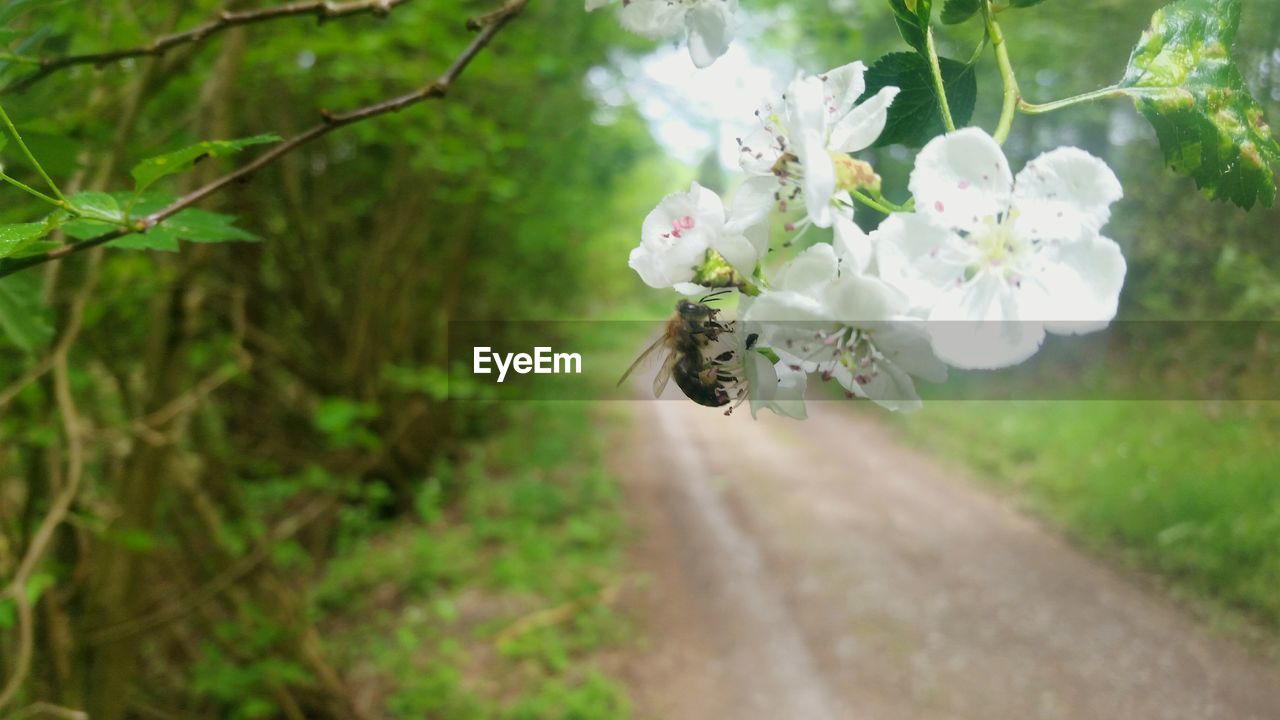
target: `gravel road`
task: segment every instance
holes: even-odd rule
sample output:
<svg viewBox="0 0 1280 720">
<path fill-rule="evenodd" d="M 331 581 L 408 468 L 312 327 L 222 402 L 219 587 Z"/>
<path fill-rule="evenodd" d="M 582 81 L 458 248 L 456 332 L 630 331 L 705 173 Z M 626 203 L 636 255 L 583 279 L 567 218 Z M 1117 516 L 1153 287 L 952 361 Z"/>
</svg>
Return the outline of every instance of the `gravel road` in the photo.
<svg viewBox="0 0 1280 720">
<path fill-rule="evenodd" d="M 727 419 L 687 402 L 635 402 L 633 439 L 612 455 L 639 536 L 630 561 L 646 582 L 624 598 L 647 640 L 623 662 L 623 676 L 634 688 L 638 718 L 715 720 L 790 719 L 1157 720 L 1280 720 L 1280 666 L 1211 632 L 1159 592 L 1101 560 L 1087 556 L 963 476 L 902 445 L 874 415 L 851 411 L 844 403 L 813 403 L 806 423 L 743 412 Z"/>
</svg>

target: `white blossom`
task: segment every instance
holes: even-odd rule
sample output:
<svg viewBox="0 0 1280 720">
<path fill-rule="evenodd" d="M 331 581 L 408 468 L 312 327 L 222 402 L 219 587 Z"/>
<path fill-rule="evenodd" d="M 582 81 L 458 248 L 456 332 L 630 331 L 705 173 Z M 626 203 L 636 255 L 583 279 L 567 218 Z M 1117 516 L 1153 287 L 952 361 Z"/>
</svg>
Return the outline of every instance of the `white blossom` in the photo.
<svg viewBox="0 0 1280 720">
<path fill-rule="evenodd" d="M 1101 329 L 1114 317 L 1127 266 L 1117 244 L 1099 233 L 1109 217 L 1110 205 L 1121 197 L 1122 189 L 1112 170 L 1101 160 L 1077 148 L 1061 147 L 1033 159 L 1014 179 L 1000 146 L 981 129 L 968 128 L 933 139 L 920 153 L 909 182 L 917 212 L 891 215 L 873 235 L 879 276 L 906 293 L 916 315 L 928 319 L 934 352 L 952 366 L 971 368 L 998 368 L 1022 362 L 1036 352 L 1047 333 L 1074 334 Z"/>
<path fill-rule="evenodd" d="M 667 195 L 646 218 L 642 226 L 640 244 L 630 252 L 629 264 L 649 286 L 656 288 L 676 288 L 681 291 L 698 292 L 700 288 L 694 284 L 698 269 L 708 262 L 709 251 L 714 251 L 744 279 L 751 276 L 758 261 L 768 249 L 767 228 L 752 218 L 743 219 L 728 217 L 719 195 L 693 182 L 689 191 Z"/>
<path fill-rule="evenodd" d="M 906 316 L 908 301 L 902 293 L 876 278 L 857 271 L 831 244 L 819 243 L 805 250 L 780 270 L 773 284 L 749 305 L 743 319 L 760 325 L 762 342 L 775 351 L 790 368 L 837 380 L 851 395 L 868 398 L 892 410 L 913 411 L 921 405 L 911 376 L 939 382 L 946 378 L 946 368 L 932 353 L 927 336 L 917 323 Z"/>
<path fill-rule="evenodd" d="M 671 38 L 683 31 L 687 31 L 689 55 L 696 67 L 705 69 L 726 52 L 734 34 L 738 4 L 737 0 L 623 0 L 619 18 L 624 28 L 639 35 L 656 40 Z M 586 10 L 591 11 L 609 4 L 613 0 L 586 0 Z"/>
<path fill-rule="evenodd" d="M 765 211 L 775 205 L 785 213 L 798 200 L 802 202 L 809 222 L 819 227 L 830 227 L 843 216 L 851 222 L 852 200 L 848 191 L 860 187 L 877 187 L 879 179 L 868 165 L 849 156 L 872 145 L 884 129 L 888 109 L 899 89 L 886 86 L 864 102 L 857 103 L 865 91 L 865 64 L 856 61 L 818 75 L 801 76 L 790 84 L 781 103 L 766 102 L 756 113 L 762 126 L 740 142 L 740 166 L 751 176 L 744 185 L 749 196 L 763 200 Z"/>
</svg>

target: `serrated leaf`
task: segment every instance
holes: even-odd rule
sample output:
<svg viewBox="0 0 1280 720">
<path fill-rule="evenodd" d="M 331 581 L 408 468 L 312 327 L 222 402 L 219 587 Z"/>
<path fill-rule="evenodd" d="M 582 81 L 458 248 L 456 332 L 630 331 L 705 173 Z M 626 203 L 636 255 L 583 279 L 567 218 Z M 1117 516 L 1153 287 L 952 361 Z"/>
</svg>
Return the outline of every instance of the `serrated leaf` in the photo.
<svg viewBox="0 0 1280 720">
<path fill-rule="evenodd" d="M 1265 123 L 1261 106 L 1248 92 L 1238 68 L 1229 54 L 1240 23 L 1241 0 L 1179 0 L 1157 11 L 1130 58 L 1128 68 L 1119 86 L 1134 99 L 1138 109 L 1154 127 L 1167 164 L 1177 173 L 1190 176 L 1208 197 L 1229 201 L 1247 210 L 1259 201 L 1270 207 L 1277 195 L 1272 164 L 1280 162 L 1280 146 Z"/>
<path fill-rule="evenodd" d="M 32 243 L 45 235 L 49 230 L 49 224 L 44 222 L 30 223 L 0 225 L 0 258 L 11 257 L 23 251 Z"/>
<path fill-rule="evenodd" d="M 895 21 L 904 40 L 915 49 L 921 53 L 926 53 L 926 34 L 928 29 L 931 13 L 932 0 L 889 0 L 889 4 L 893 12 Z"/>
<path fill-rule="evenodd" d="M 896 86 L 901 90 L 889 109 L 885 130 L 874 145 L 881 146 L 900 144 L 915 147 L 923 146 L 928 140 L 944 132 L 945 127 L 935 91 L 933 78 L 929 63 L 923 56 L 913 53 L 901 52 L 882 56 L 866 72 L 866 92 L 862 99 L 868 98 L 885 86 Z M 967 125 L 972 116 L 977 96 L 977 81 L 972 67 L 948 58 L 940 58 L 940 64 L 952 117 L 958 128 Z"/>
<path fill-rule="evenodd" d="M 233 154 L 249 146 L 277 142 L 281 139 L 277 134 L 264 134 L 236 140 L 206 141 L 172 152 L 146 159 L 136 165 L 131 172 L 135 182 L 135 192 L 141 193 L 162 177 L 190 169 L 195 162 L 206 157 L 219 157 Z"/>
<path fill-rule="evenodd" d="M 20 273 L 0 279 L 0 328 L 14 345 L 28 352 L 34 352 L 44 346 L 52 339 L 54 332 L 49 316 L 49 309 L 40 302 L 40 282 L 35 274 Z"/>
<path fill-rule="evenodd" d="M 982 0 L 947 0 L 940 17 L 941 22 L 945 24 L 956 24 L 964 22 L 977 13 L 980 8 Z"/>
</svg>

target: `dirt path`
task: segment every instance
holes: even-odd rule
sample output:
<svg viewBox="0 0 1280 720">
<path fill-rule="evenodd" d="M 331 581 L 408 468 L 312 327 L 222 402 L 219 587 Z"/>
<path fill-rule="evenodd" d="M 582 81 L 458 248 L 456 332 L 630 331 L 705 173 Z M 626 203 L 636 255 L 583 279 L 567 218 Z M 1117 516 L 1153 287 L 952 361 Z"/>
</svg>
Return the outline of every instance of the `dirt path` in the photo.
<svg viewBox="0 0 1280 720">
<path fill-rule="evenodd" d="M 634 686 L 638 717 L 671 719 L 969 719 L 1277 720 L 1280 716 L 1280 668 L 1202 628 L 1182 610 L 1100 562 L 1085 556 L 1019 514 L 901 444 L 879 422 L 836 403 L 814 403 L 807 423 L 744 414 L 725 419 L 687 402 L 636 402 L 636 441 L 614 455 L 640 535 L 633 562 L 651 581 L 626 600 L 641 619 L 649 644 L 625 664 L 624 677 Z"/>
</svg>

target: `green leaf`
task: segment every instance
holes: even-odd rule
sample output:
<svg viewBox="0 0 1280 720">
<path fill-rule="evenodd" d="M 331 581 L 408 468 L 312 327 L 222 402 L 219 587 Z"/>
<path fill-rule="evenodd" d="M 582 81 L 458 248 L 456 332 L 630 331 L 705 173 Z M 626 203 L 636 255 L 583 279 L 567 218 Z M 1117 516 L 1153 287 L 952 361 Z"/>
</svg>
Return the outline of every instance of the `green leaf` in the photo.
<svg viewBox="0 0 1280 720">
<path fill-rule="evenodd" d="M 33 242 L 47 234 L 49 230 L 49 224 L 44 222 L 30 223 L 0 225 L 0 258 L 10 257 L 23 251 Z"/>
<path fill-rule="evenodd" d="M 235 218 L 231 216 L 197 209 L 185 209 L 146 232 L 132 234 L 113 241 L 108 244 L 114 248 L 168 251 L 173 252 L 179 250 L 179 240 L 185 240 L 192 242 L 211 243 L 231 241 L 259 241 L 259 237 L 234 225 Z"/>
<path fill-rule="evenodd" d="M 931 12 L 932 0 L 888 0 L 894 14 L 894 18 L 903 39 L 920 53 L 926 53 L 926 34 L 928 29 Z"/>
<path fill-rule="evenodd" d="M 940 16 L 941 21 L 945 24 L 955 24 L 962 23 L 979 11 L 982 0 L 947 0 L 946 4 Z"/>
<path fill-rule="evenodd" d="M 149 250 L 169 252 L 178 252 L 180 248 L 179 239 L 170 233 L 153 230 L 143 233 L 136 233 L 124 236 L 108 243 L 109 247 L 121 249 L 140 250 Z"/>
<path fill-rule="evenodd" d="M 40 281 L 34 273 L 19 273 L 0 279 L 0 327 L 13 343 L 24 351 L 34 352 L 44 346 L 53 338 L 54 330 L 49 315 L 49 310 L 40 300 Z"/>
<path fill-rule="evenodd" d="M 1011 0 L 1010 6 L 1016 8 L 1023 8 L 1038 5 L 1046 0 Z"/>
<path fill-rule="evenodd" d="M 866 74 L 867 89 L 862 99 L 868 98 L 885 86 L 896 86 L 901 90 L 889 109 L 885 130 L 874 145 L 879 146 L 898 144 L 919 148 L 935 136 L 944 133 L 945 129 L 929 63 L 922 55 L 906 52 L 884 55 L 870 67 Z M 953 119 L 958 128 L 967 125 L 973 113 L 977 95 L 977 81 L 972 67 L 948 58 L 940 58 L 940 66 Z"/>
<path fill-rule="evenodd" d="M 192 208 L 181 211 L 152 229 L 151 233 L 160 232 L 169 233 L 181 239 L 193 242 L 210 243 L 233 241 L 255 242 L 261 240 L 258 236 L 234 226 L 235 218 L 231 216 Z"/>
<path fill-rule="evenodd" d="M 162 177 L 184 171 L 192 167 L 195 162 L 207 157 L 219 157 L 233 154 L 249 146 L 277 142 L 281 139 L 277 134 L 265 134 L 236 140 L 206 141 L 172 152 L 146 159 L 135 166 L 131 172 L 135 182 L 135 192 L 140 193 Z"/>
<path fill-rule="evenodd" d="M 125 216 L 116 198 L 109 194 L 101 192 L 87 191 L 75 194 L 67 199 L 77 213 L 86 214 L 123 221 Z"/>
<path fill-rule="evenodd" d="M 1277 194 L 1272 165 L 1280 162 L 1280 146 L 1265 123 L 1261 106 L 1248 91 L 1230 52 L 1240 22 L 1241 0 L 1179 0 L 1157 11 L 1131 56 L 1120 89 L 1134 98 L 1137 108 L 1154 127 L 1167 164 L 1178 174 L 1190 176 L 1208 197 L 1230 201 L 1247 211 L 1258 201 L 1271 207 Z"/>
</svg>

